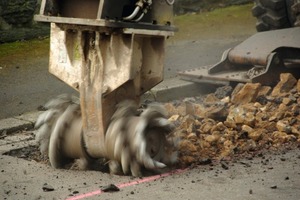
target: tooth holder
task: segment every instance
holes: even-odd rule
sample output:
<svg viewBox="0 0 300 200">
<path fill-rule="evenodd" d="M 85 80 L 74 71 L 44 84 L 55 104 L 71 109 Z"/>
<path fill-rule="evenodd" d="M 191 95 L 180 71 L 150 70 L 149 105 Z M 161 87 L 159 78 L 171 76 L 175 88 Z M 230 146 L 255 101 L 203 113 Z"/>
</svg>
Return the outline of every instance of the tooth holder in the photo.
<svg viewBox="0 0 300 200">
<path fill-rule="evenodd" d="M 36 21 L 51 23 L 50 51 L 49 71 L 54 75 L 76 90 L 80 92 L 80 100 L 84 137 L 88 153 L 94 158 L 99 158 L 105 156 L 104 140 L 109 121 L 115 110 L 116 104 L 125 99 L 131 99 L 139 102 L 140 96 L 163 80 L 164 51 L 166 38 L 173 35 L 176 29 L 173 25 L 173 7 L 164 1 L 154 0 L 151 11 L 147 13 L 139 23 L 121 21 L 123 17 L 132 12 L 129 8 L 134 8 L 136 4 L 130 5 L 131 1 L 108 0 L 104 1 L 94 0 L 42 0 L 40 13 L 34 17 Z"/>
</svg>

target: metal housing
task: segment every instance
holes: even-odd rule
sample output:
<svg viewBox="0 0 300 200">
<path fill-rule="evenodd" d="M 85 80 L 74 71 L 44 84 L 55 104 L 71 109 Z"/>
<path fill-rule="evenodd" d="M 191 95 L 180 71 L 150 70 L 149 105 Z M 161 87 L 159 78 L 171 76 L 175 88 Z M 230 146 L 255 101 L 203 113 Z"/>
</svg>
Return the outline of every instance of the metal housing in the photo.
<svg viewBox="0 0 300 200">
<path fill-rule="evenodd" d="M 115 110 L 115 105 L 125 99 L 132 99 L 138 102 L 141 95 L 163 80 L 164 51 L 166 38 L 173 35 L 175 30 L 173 23 L 173 6 L 162 0 L 154 0 L 150 11 L 139 22 L 123 20 L 133 9 L 136 2 L 129 0 L 120 1 L 112 0 L 101 1 L 95 0 L 69 0 L 55 1 L 43 0 L 39 15 L 34 16 L 36 21 L 51 22 L 50 57 L 49 71 L 63 81 L 80 92 L 80 97 L 85 141 L 90 155 L 94 157 L 102 157 L 104 149 L 99 145 L 103 139 L 110 119 Z"/>
</svg>

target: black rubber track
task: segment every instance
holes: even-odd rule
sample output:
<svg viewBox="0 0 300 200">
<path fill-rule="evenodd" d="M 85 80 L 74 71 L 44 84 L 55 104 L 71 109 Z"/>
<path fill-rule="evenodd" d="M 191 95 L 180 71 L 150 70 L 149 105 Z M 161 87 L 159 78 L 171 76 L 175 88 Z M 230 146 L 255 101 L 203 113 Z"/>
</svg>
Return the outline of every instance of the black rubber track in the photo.
<svg viewBox="0 0 300 200">
<path fill-rule="evenodd" d="M 300 26 L 300 0 L 288 0 L 288 5 L 290 5 L 291 9 L 292 10 L 288 10 L 289 12 L 289 16 L 291 23 L 292 21 L 293 26 Z"/>
<path fill-rule="evenodd" d="M 257 18 L 256 28 L 258 32 L 264 31 L 273 30 L 291 27 L 292 25 L 289 19 L 289 14 L 287 9 L 286 0 L 254 0 L 255 4 L 253 8 L 252 7 L 252 12 L 253 16 Z"/>
</svg>

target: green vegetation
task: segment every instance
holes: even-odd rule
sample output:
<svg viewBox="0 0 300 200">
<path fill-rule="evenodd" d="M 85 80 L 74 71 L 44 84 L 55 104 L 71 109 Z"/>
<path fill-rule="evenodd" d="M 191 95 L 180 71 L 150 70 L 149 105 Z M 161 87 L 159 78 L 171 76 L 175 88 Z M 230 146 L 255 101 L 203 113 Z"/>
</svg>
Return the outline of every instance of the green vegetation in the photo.
<svg viewBox="0 0 300 200">
<path fill-rule="evenodd" d="M 212 37 L 217 37 L 221 35 L 225 36 L 229 36 L 233 33 L 237 33 L 241 35 L 255 33 L 255 23 L 256 19 L 251 15 L 251 9 L 254 4 L 247 4 L 240 6 L 234 6 L 223 8 L 219 8 L 214 10 L 210 12 L 205 12 L 198 14 L 185 14 L 187 15 L 176 16 L 174 20 L 175 26 L 177 26 L 179 30 L 171 40 L 180 40 L 195 39 L 209 36 Z"/>
<path fill-rule="evenodd" d="M 49 38 L 45 38 L 43 39 L 36 39 L 25 41 L 21 41 L 10 43 L 5 43 L 0 45 L 0 67 L 4 66 L 8 67 L 9 66 L 14 64 L 12 63 L 29 61 L 32 59 L 49 56 L 49 44 L 50 39 Z"/>
<path fill-rule="evenodd" d="M 49 43 L 50 39 L 48 38 L 44 39 L 35 39 L 27 41 L 19 41 L 11 43 L 5 43 L 0 45 L 0 59 L 1 59 L 6 56 L 13 55 L 17 56 L 18 55 L 22 54 L 23 55 L 25 54 L 34 56 L 38 56 L 43 55 L 49 51 Z"/>
<path fill-rule="evenodd" d="M 198 14 L 189 14 L 177 16 L 175 18 L 175 22 L 179 24 L 180 25 L 196 25 L 201 26 L 209 24 L 211 24 L 211 22 L 222 22 L 226 21 L 230 18 L 230 22 L 238 21 L 236 22 L 243 21 L 249 17 L 251 17 L 252 19 L 251 12 L 252 4 L 246 4 L 248 5 L 238 6 L 234 6 L 223 8 L 218 8 L 210 12 L 205 12 Z"/>
</svg>

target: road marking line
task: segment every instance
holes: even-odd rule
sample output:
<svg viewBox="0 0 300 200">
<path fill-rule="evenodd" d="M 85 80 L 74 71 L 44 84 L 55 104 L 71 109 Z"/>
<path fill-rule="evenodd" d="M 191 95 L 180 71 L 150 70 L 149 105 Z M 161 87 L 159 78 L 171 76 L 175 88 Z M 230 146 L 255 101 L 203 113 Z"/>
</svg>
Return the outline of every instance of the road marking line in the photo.
<svg viewBox="0 0 300 200">
<path fill-rule="evenodd" d="M 139 184 L 152 181 L 165 177 L 170 176 L 174 174 L 177 174 L 185 172 L 188 169 L 178 169 L 173 171 L 158 175 L 156 175 L 140 179 L 134 181 L 130 181 L 126 183 L 122 183 L 117 185 L 117 187 L 122 188 L 128 187 L 130 186 Z M 65 199 L 68 200 L 75 200 L 82 199 L 93 196 L 99 195 L 103 193 L 105 193 L 101 190 L 98 190 L 94 191 L 78 195 Z"/>
</svg>

